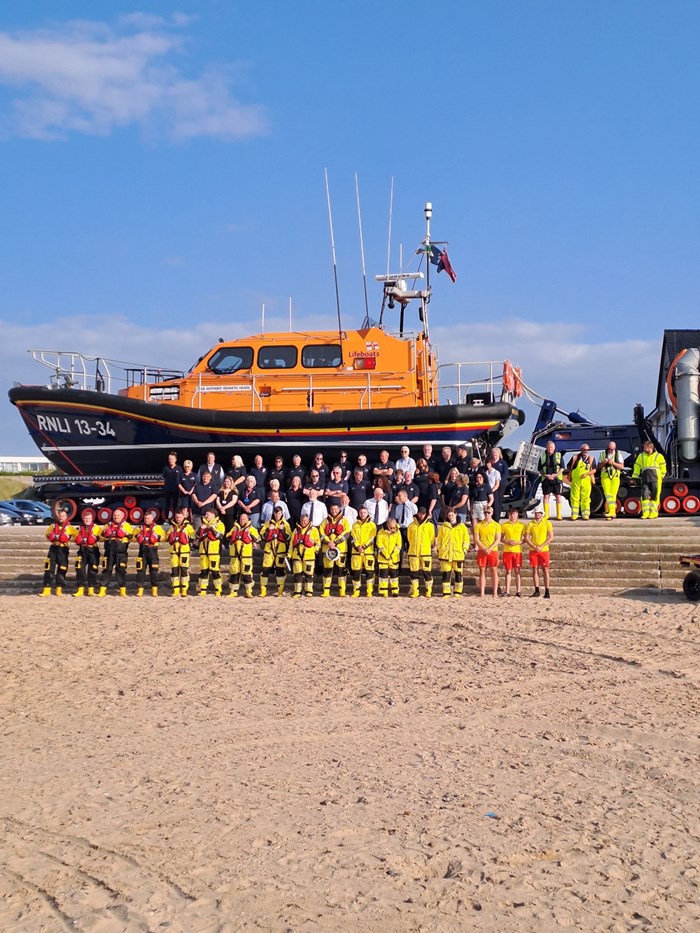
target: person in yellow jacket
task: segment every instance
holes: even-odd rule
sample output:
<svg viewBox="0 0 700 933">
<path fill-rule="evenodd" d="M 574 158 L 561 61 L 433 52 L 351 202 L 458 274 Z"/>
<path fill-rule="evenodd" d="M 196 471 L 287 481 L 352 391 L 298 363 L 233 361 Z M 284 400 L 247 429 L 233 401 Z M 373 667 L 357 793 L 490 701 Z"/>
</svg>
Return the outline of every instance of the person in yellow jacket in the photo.
<svg viewBox="0 0 700 933">
<path fill-rule="evenodd" d="M 151 587 L 151 596 L 158 596 L 158 577 L 160 569 L 159 556 L 159 543 L 166 540 L 166 533 L 163 527 L 155 522 L 160 510 L 152 509 L 144 512 L 143 525 L 135 530 L 135 540 L 138 544 L 139 550 L 136 560 L 137 582 L 137 597 L 143 597 L 146 574 L 148 571 Z"/>
<path fill-rule="evenodd" d="M 440 524 L 437 539 L 437 552 L 441 573 L 443 597 L 461 597 L 463 590 L 463 577 L 464 563 L 470 544 L 469 532 L 466 524 L 460 523 L 455 508 L 449 507 L 446 514 L 446 520 Z"/>
<path fill-rule="evenodd" d="M 126 521 L 126 510 L 118 505 L 113 511 L 111 521 L 103 526 L 101 537 L 105 547 L 99 581 L 100 587 L 98 596 L 105 598 L 113 570 L 119 589 L 119 595 L 123 597 L 127 596 L 126 585 L 126 577 L 128 554 L 128 545 L 137 530 Z"/>
<path fill-rule="evenodd" d="M 422 576 L 424 584 L 424 595 L 428 598 L 432 596 L 433 583 L 432 570 L 432 552 L 435 541 L 435 526 L 427 514 L 426 507 L 420 506 L 407 531 L 407 549 L 410 577 L 410 587 L 409 598 L 417 598 L 420 594 L 420 580 Z"/>
<path fill-rule="evenodd" d="M 187 518 L 188 510 L 182 506 L 178 506 L 174 513 L 172 522 L 167 537 L 170 553 L 172 593 L 173 597 L 187 597 L 189 587 L 191 550 L 195 535 L 194 527 Z"/>
<path fill-rule="evenodd" d="M 229 597 L 238 597 L 241 584 L 244 588 L 244 596 L 250 599 L 253 595 L 253 551 L 258 547 L 259 531 L 252 525 L 249 513 L 241 512 L 238 522 L 229 532 L 230 550 L 230 556 Z"/>
<path fill-rule="evenodd" d="M 549 546 L 553 539 L 553 528 L 550 520 L 546 517 L 541 504 L 537 504 L 534 509 L 534 519 L 526 526 L 524 538 L 529 547 L 529 561 L 533 576 L 534 590 L 530 597 L 540 597 L 539 569 L 542 569 L 545 589 L 544 598 L 550 599 L 550 557 Z"/>
<path fill-rule="evenodd" d="M 378 596 L 383 597 L 388 597 L 390 592 L 392 597 L 399 597 L 399 577 L 402 548 L 402 538 L 401 531 L 395 518 L 390 517 L 383 528 L 378 531 L 376 539 L 376 559 L 378 574 Z"/>
<path fill-rule="evenodd" d="M 520 520 L 519 510 L 515 507 L 510 507 L 508 515 L 508 519 L 501 523 L 501 542 L 503 546 L 503 564 L 505 572 L 505 588 L 504 592 L 506 597 L 511 596 L 511 579 L 514 575 L 516 588 L 515 597 L 521 597 L 522 544 L 526 527 Z"/>
<path fill-rule="evenodd" d="M 608 521 L 615 519 L 617 514 L 617 496 L 621 479 L 621 474 L 624 468 L 624 459 L 617 447 L 616 442 L 611 440 L 607 445 L 606 450 L 601 453 L 598 466 L 601 485 L 605 499 L 605 514 Z"/>
<path fill-rule="evenodd" d="M 284 589 L 287 571 L 287 555 L 292 533 L 281 506 L 275 506 L 272 511 L 272 515 L 269 521 L 264 523 L 260 531 L 260 537 L 263 544 L 263 555 L 260 579 L 260 597 L 266 597 L 269 586 L 274 578 L 276 582 L 276 594 L 279 598 L 284 595 Z"/>
<path fill-rule="evenodd" d="M 48 528 L 45 535 L 50 544 L 44 566 L 43 587 L 42 591 L 39 595 L 43 597 L 51 596 L 52 583 L 55 583 L 55 596 L 63 596 L 63 589 L 68 568 L 70 541 L 76 537 L 78 530 L 68 522 L 68 511 L 64 508 L 59 507 L 56 511 L 56 519 Z"/>
<path fill-rule="evenodd" d="M 93 596 L 97 594 L 97 578 L 100 561 L 99 542 L 102 529 L 95 522 L 96 512 L 91 508 L 85 508 L 81 514 L 81 522 L 76 531 L 75 542 L 77 549 L 75 564 L 76 581 L 78 585 L 73 597 Z"/>
<path fill-rule="evenodd" d="M 480 596 L 484 598 L 486 587 L 486 570 L 489 568 L 493 591 L 493 599 L 498 597 L 498 583 L 499 545 L 501 537 L 501 526 L 493 519 L 493 509 L 490 505 L 485 511 L 484 519 L 476 525 L 474 532 L 477 551 L 477 564 L 479 572 L 479 580 Z"/>
<path fill-rule="evenodd" d="M 338 585 L 338 594 L 341 598 L 346 596 L 347 573 L 348 569 L 347 561 L 349 541 L 351 534 L 351 524 L 343 515 L 338 500 L 331 499 L 328 507 L 329 513 L 326 519 L 322 521 L 320 527 L 321 551 L 323 555 L 323 597 L 329 597 L 335 569 Z M 337 551 L 337 557 L 328 557 L 329 551 L 332 555 Z"/>
<path fill-rule="evenodd" d="M 292 534 L 289 553 L 294 579 L 294 587 L 293 598 L 301 598 L 303 589 L 304 596 L 313 597 L 315 563 L 317 554 L 320 548 L 320 536 L 317 527 L 311 524 L 310 517 L 306 512 L 300 518 Z"/>
<path fill-rule="evenodd" d="M 653 519 L 658 518 L 663 479 L 667 473 L 666 461 L 662 454 L 655 450 L 654 445 L 651 441 L 644 441 L 642 452 L 636 458 L 632 473 L 632 479 L 641 478 L 641 519 Z"/>
<path fill-rule="evenodd" d="M 571 521 L 577 521 L 580 515 L 583 520 L 590 520 L 591 494 L 592 486 L 594 482 L 596 470 L 594 459 L 590 453 L 590 449 L 587 444 L 583 444 L 578 453 L 573 456 L 568 466 L 568 472 L 570 476 L 570 489 Z"/>
<path fill-rule="evenodd" d="M 196 533 L 196 539 L 198 543 L 200 564 L 199 583 L 199 596 L 206 596 L 210 580 L 213 586 L 215 596 L 221 597 L 223 584 L 221 573 L 221 549 L 226 537 L 226 528 L 218 516 L 216 506 L 212 504 L 205 507 L 203 516 L 203 520 Z"/>
<path fill-rule="evenodd" d="M 359 597 L 363 572 L 365 573 L 366 585 L 366 594 L 369 598 L 373 595 L 375 567 L 375 548 L 377 532 L 377 525 L 369 518 L 369 509 L 365 506 L 361 506 L 358 511 L 358 519 L 353 525 L 351 531 L 352 550 L 351 555 L 351 574 L 353 590 L 352 597 Z"/>
</svg>

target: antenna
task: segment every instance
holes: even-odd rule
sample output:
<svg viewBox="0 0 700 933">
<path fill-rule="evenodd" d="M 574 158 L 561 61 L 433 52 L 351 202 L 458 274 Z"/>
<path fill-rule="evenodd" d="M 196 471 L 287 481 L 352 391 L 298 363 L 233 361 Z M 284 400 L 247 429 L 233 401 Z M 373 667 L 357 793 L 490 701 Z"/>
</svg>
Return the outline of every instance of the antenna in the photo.
<svg viewBox="0 0 700 933">
<path fill-rule="evenodd" d="M 265 330 L 264 322 L 265 316 L 265 305 L 263 301 L 261 311 L 261 334 L 263 334 L 264 336 Z"/>
<path fill-rule="evenodd" d="M 365 305 L 365 316 L 362 325 L 363 328 L 370 326 L 369 314 L 366 272 L 363 238 L 362 222 L 361 217 L 359 189 L 357 172 L 355 173 L 355 182 L 358 218 L 359 231 L 361 254 L 362 271 Z"/>
<path fill-rule="evenodd" d="M 341 314 L 338 283 L 337 266 L 335 250 L 333 227 L 327 169 L 324 169 L 329 220 L 330 233 L 336 296 L 336 301 L 338 321 L 338 332 L 341 356 L 341 361 L 340 365 L 342 365 L 342 333 Z"/>
<path fill-rule="evenodd" d="M 388 236 L 387 259 L 387 267 L 386 274 L 389 275 L 390 267 L 391 236 L 392 232 L 393 195 L 394 181 L 393 175 L 391 179 L 390 192 L 389 219 Z"/>
<path fill-rule="evenodd" d="M 292 299 L 290 295 L 289 300 L 289 331 L 292 332 Z"/>
</svg>

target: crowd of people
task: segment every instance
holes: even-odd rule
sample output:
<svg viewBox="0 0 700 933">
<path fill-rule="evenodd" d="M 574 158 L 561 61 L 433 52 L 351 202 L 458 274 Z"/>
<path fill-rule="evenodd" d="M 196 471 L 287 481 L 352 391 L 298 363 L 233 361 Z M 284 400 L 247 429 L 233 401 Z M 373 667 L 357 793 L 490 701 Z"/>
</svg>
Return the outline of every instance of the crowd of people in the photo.
<svg viewBox="0 0 700 933">
<path fill-rule="evenodd" d="M 190 589 L 191 555 L 199 555 L 198 594 L 223 595 L 223 572 L 228 566 L 229 596 L 254 595 L 254 555 L 261 552 L 257 595 L 284 594 L 288 576 L 292 578 L 292 596 L 313 595 L 317 581 L 325 598 L 335 586 L 338 595 L 399 596 L 401 567 L 409 568 L 409 597 L 432 596 L 434 581 L 440 581 L 440 596 L 462 596 L 467 555 L 475 553 L 480 595 L 522 596 L 523 545 L 527 545 L 535 595 L 550 598 L 550 499 L 554 499 L 556 519 L 560 520 L 563 477 L 570 482 L 571 520 L 590 520 L 592 486 L 598 476 L 605 498 L 605 518 L 611 522 L 617 514 L 617 495 L 625 461 L 611 440 L 596 462 L 587 443 L 565 464 L 551 441 L 539 459 L 542 499 L 535 507 L 533 520 L 524 525 L 517 508 L 506 509 L 507 517 L 501 522 L 508 467 L 498 447 L 479 458 L 468 446 L 443 447 L 436 457 L 428 444 L 415 460 L 406 446 L 395 463 L 384 449 L 372 465 L 361 452 L 352 464 L 345 451 L 330 465 L 319 452 L 307 466 L 296 453 L 287 465 L 280 455 L 268 466 L 259 454 L 248 469 L 237 454 L 226 469 L 211 451 L 195 473 L 191 459 L 179 464 L 176 451 L 169 454 L 163 473 L 164 510 L 147 511 L 140 525 L 129 524 L 125 508 L 115 508 L 108 522 L 98 527 L 93 509 L 82 510 L 79 525 L 70 524 L 66 510 L 60 510 L 47 534 L 50 543 L 41 595 L 63 594 L 71 545 L 75 545 L 76 596 L 105 596 L 114 574 L 119 594 L 127 595 L 128 545 L 136 543 L 136 596 L 142 596 L 148 583 L 152 595 L 158 595 L 159 544 L 169 544 L 172 595 L 186 596 Z M 647 441 L 634 463 L 630 480 L 641 483 L 641 518 L 657 518 L 666 460 Z M 501 564 L 505 574 L 502 588 L 498 577 Z"/>
<path fill-rule="evenodd" d="M 288 576 L 292 578 L 292 596 L 313 595 L 317 577 L 323 596 L 330 596 L 334 586 L 339 596 L 399 596 L 401 566 L 409 568 L 409 597 L 432 596 L 436 574 L 442 597 L 463 595 L 465 563 L 471 551 L 476 555 L 480 595 L 510 595 L 521 596 L 523 545 L 528 545 L 536 597 L 540 595 L 540 570 L 545 598 L 549 598 L 549 547 L 554 533 L 541 505 L 526 526 L 516 509 L 499 525 L 507 466 L 498 447 L 482 459 L 471 455 L 468 447 L 443 447 L 436 457 L 427 444 L 415 460 L 406 446 L 395 463 L 384 449 L 373 465 L 360 453 L 352 464 L 345 451 L 330 465 L 319 452 L 306 467 L 297 453 L 287 465 L 279 455 L 269 467 L 258 454 L 248 470 L 237 454 L 225 469 L 211 451 L 196 472 L 190 459 L 181 464 L 173 451 L 163 472 L 164 522 L 159 510 L 147 511 L 140 525 L 129 524 L 125 508 L 114 508 L 110 521 L 98 527 L 93 509 L 83 509 L 78 526 L 69 522 L 67 510 L 58 510 L 55 523 L 47 530 L 49 547 L 41 596 L 64 593 L 71 544 L 75 546 L 76 596 L 106 595 L 114 574 L 120 595 L 127 595 L 128 544 L 139 545 L 136 560 L 136 596 L 143 596 L 148 583 L 152 595 L 158 595 L 159 544 L 167 542 L 170 554 L 172 594 L 184 596 L 190 592 L 190 559 L 199 554 L 198 593 L 223 595 L 223 570 L 229 565 L 229 596 L 254 595 L 254 554 L 261 551 L 257 595 L 284 594 Z M 499 586 L 500 548 L 503 547 L 504 587 Z"/>
</svg>

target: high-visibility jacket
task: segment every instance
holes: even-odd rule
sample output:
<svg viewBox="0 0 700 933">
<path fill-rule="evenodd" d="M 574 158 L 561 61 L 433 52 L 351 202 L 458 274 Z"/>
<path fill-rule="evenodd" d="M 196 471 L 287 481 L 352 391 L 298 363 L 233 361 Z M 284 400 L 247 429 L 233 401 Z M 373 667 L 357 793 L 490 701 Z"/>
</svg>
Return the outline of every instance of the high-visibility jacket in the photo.
<svg viewBox="0 0 700 933">
<path fill-rule="evenodd" d="M 466 524 L 456 522 L 453 526 L 448 520 L 440 525 L 437 538 L 437 549 L 439 561 L 460 562 L 464 560 L 469 548 L 470 540 L 469 534 Z"/>
<path fill-rule="evenodd" d="M 416 518 L 408 527 L 407 531 L 408 547 L 408 557 L 427 557 L 431 555 L 432 550 L 435 539 L 435 527 L 432 521 L 426 518 L 422 523 Z"/>
<path fill-rule="evenodd" d="M 320 524 L 320 535 L 322 543 L 326 546 L 333 546 L 337 547 L 340 553 L 347 553 L 348 547 L 348 543 L 351 533 L 351 525 L 347 519 L 340 515 L 335 519 L 329 516 Z"/>
<path fill-rule="evenodd" d="M 560 451 L 555 451 L 554 454 L 550 455 L 545 452 L 540 456 L 540 474 L 543 479 L 549 474 L 556 472 L 557 479 L 562 480 L 562 467 L 561 463 L 562 459 Z M 550 456 L 553 462 L 548 463 Z"/>
<path fill-rule="evenodd" d="M 258 541 L 260 537 L 258 530 L 249 523 L 242 527 L 238 524 L 234 525 L 229 533 L 229 537 L 231 544 L 231 556 L 239 559 L 252 557 L 254 547 L 254 543 Z"/>
<path fill-rule="evenodd" d="M 667 470 L 665 458 L 658 451 L 654 451 L 650 454 L 643 451 L 636 458 L 632 474 L 632 478 L 638 478 L 644 469 L 657 469 L 659 482 L 665 477 Z"/>
<path fill-rule="evenodd" d="M 171 554 L 188 554 L 191 550 L 191 546 L 195 536 L 195 531 L 192 525 L 187 521 L 185 521 L 181 524 L 172 523 L 167 539 L 170 547 Z"/>
<path fill-rule="evenodd" d="M 377 525 L 369 518 L 364 521 L 359 520 L 352 526 L 351 533 L 352 541 L 355 549 L 364 548 L 362 553 L 367 554 L 373 554 L 375 549 L 375 544 L 377 533 Z"/>
<path fill-rule="evenodd" d="M 290 553 L 291 558 L 306 562 L 313 560 L 320 546 L 320 538 L 318 530 L 315 526 L 309 524 L 303 527 L 297 523 L 291 538 Z"/>
<path fill-rule="evenodd" d="M 376 547 L 377 559 L 380 565 L 397 566 L 400 558 L 402 543 L 402 539 L 400 531 L 390 532 L 388 529 L 384 528 L 377 533 L 376 540 Z"/>
<path fill-rule="evenodd" d="M 284 519 L 278 522 L 271 520 L 265 523 L 260 530 L 260 539 L 263 543 L 265 553 L 280 554 L 286 554 L 291 538 L 291 531 L 288 522 Z"/>
<path fill-rule="evenodd" d="M 225 527 L 220 519 L 216 518 L 209 522 L 205 519 L 196 533 L 196 538 L 198 542 L 200 555 L 215 556 L 220 554 L 222 540 L 224 539 L 226 534 Z"/>
<path fill-rule="evenodd" d="M 75 527 L 67 522 L 63 524 L 56 522 L 47 528 L 45 535 L 50 544 L 67 547 L 69 546 L 71 540 L 75 538 L 78 532 Z"/>
</svg>

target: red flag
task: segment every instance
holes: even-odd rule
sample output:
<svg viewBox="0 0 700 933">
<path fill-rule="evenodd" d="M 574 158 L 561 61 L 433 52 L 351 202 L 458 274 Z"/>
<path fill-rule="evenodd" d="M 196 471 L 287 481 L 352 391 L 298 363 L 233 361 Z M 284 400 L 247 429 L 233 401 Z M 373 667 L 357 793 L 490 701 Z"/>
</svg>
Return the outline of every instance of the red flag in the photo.
<svg viewBox="0 0 700 933">
<path fill-rule="evenodd" d="M 438 272 L 444 269 L 454 284 L 457 277 L 450 263 L 446 249 L 443 248 L 438 266 Z"/>
</svg>

